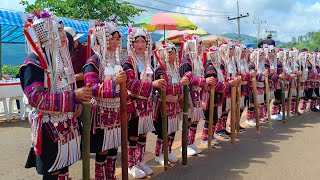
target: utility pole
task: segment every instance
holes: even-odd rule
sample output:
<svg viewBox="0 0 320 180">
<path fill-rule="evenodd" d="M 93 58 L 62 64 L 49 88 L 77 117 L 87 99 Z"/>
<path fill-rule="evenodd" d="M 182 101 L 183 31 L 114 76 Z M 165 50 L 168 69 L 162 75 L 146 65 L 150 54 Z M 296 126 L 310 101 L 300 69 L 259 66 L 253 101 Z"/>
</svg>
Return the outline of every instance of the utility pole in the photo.
<svg viewBox="0 0 320 180">
<path fill-rule="evenodd" d="M 266 23 L 266 21 L 262 21 L 261 22 L 260 17 L 258 17 L 258 22 L 253 22 L 253 24 L 257 24 L 257 28 L 258 32 L 257 40 L 259 40 L 260 36 L 260 25 L 264 23 Z"/>
<path fill-rule="evenodd" d="M 245 15 L 239 14 L 239 4 L 237 0 L 237 17 L 233 17 L 233 18 L 228 17 L 228 20 L 233 20 L 237 19 L 238 25 L 238 43 L 240 43 L 240 19 L 246 17 L 250 16 L 249 15 L 249 13 L 248 13 Z"/>
</svg>

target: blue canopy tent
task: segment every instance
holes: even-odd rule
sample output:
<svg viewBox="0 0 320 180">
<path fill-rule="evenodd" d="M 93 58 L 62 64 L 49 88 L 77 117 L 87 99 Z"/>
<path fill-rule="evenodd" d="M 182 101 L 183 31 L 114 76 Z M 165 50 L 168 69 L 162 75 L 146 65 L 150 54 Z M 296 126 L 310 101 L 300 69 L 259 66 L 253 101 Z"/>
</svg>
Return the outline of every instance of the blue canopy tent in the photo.
<svg viewBox="0 0 320 180">
<path fill-rule="evenodd" d="M 246 43 L 245 46 L 246 44 L 247 48 L 257 48 L 258 44 L 259 43 Z"/>
<path fill-rule="evenodd" d="M 12 11 L 1 9 L 0 10 L 0 14 L 1 36 L 1 42 L 4 43 L 24 43 L 25 39 L 23 33 L 23 21 L 21 17 L 22 16 L 26 16 L 27 14 L 20 12 L 16 11 Z M 85 41 L 87 33 L 89 29 L 89 22 L 85 21 L 77 20 L 73 19 L 65 18 L 62 17 L 61 19 L 66 27 L 70 27 L 74 29 L 75 32 L 80 34 L 84 34 L 86 35 L 82 37 L 82 41 Z M 120 28 L 121 32 L 123 35 L 127 35 L 128 27 L 125 27 L 121 26 Z"/>
</svg>

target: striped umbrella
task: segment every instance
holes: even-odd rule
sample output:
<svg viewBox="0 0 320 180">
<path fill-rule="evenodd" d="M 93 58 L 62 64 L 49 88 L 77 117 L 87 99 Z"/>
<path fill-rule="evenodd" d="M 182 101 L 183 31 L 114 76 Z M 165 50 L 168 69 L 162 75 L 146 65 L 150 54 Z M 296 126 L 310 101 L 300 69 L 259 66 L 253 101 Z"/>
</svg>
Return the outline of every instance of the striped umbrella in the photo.
<svg viewBox="0 0 320 180">
<path fill-rule="evenodd" d="M 135 22 L 134 26 L 139 27 L 143 27 L 152 32 L 156 30 L 178 30 L 195 29 L 197 28 L 195 24 L 193 23 L 188 19 L 186 17 L 179 14 L 169 13 L 156 13 L 158 14 L 147 16 L 145 17 L 136 23 Z"/>
</svg>

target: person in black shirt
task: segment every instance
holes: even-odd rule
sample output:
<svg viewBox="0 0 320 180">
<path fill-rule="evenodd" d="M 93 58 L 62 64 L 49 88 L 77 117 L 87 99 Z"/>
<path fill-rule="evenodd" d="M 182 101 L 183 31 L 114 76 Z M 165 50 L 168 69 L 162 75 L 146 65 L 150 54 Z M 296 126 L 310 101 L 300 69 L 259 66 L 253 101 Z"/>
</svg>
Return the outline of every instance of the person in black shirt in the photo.
<svg viewBox="0 0 320 180">
<path fill-rule="evenodd" d="M 276 44 L 275 46 L 275 42 L 272 38 L 272 35 L 270 34 L 268 34 L 266 39 L 262 41 L 259 42 L 258 45 L 259 48 L 262 48 L 264 44 L 271 45 L 273 45 L 275 48 Z"/>
</svg>

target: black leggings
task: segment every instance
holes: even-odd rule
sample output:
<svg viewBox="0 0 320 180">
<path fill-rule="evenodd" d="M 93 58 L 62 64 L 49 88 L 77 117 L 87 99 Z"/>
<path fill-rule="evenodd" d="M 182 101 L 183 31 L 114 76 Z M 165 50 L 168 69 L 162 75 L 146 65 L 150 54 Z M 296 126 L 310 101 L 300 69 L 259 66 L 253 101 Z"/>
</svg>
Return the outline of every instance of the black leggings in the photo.
<svg viewBox="0 0 320 180">
<path fill-rule="evenodd" d="M 154 133 L 155 133 L 156 136 L 157 134 L 157 138 L 163 140 L 163 136 L 162 127 L 163 129 L 162 122 L 162 117 L 160 114 L 158 117 L 158 121 L 154 121 L 154 125 L 155 129 L 156 129 Z M 175 134 L 175 132 L 172 132 L 172 133 L 167 136 L 174 136 Z"/>
<path fill-rule="evenodd" d="M 302 98 L 307 101 L 310 99 L 313 100 L 317 99 L 314 97 L 312 97 L 314 90 L 313 88 L 308 88 L 310 89 L 307 89 L 303 92 L 305 92 L 305 97 Z"/>
<path fill-rule="evenodd" d="M 317 97 L 318 96 L 319 97 L 320 96 L 319 89 L 320 88 L 315 88 L 314 91 Z"/>
<path fill-rule="evenodd" d="M 205 122 L 204 124 L 204 128 L 208 128 L 209 122 L 209 110 L 203 110 L 204 115 L 205 119 L 204 117 Z M 217 123 L 218 119 L 218 107 L 214 107 L 214 112 L 213 121 L 213 125 L 214 127 Z"/>
<path fill-rule="evenodd" d="M 132 136 L 134 137 L 138 137 L 139 136 L 138 131 L 139 117 L 132 117 L 128 124 L 128 138 L 132 137 Z"/>
</svg>

